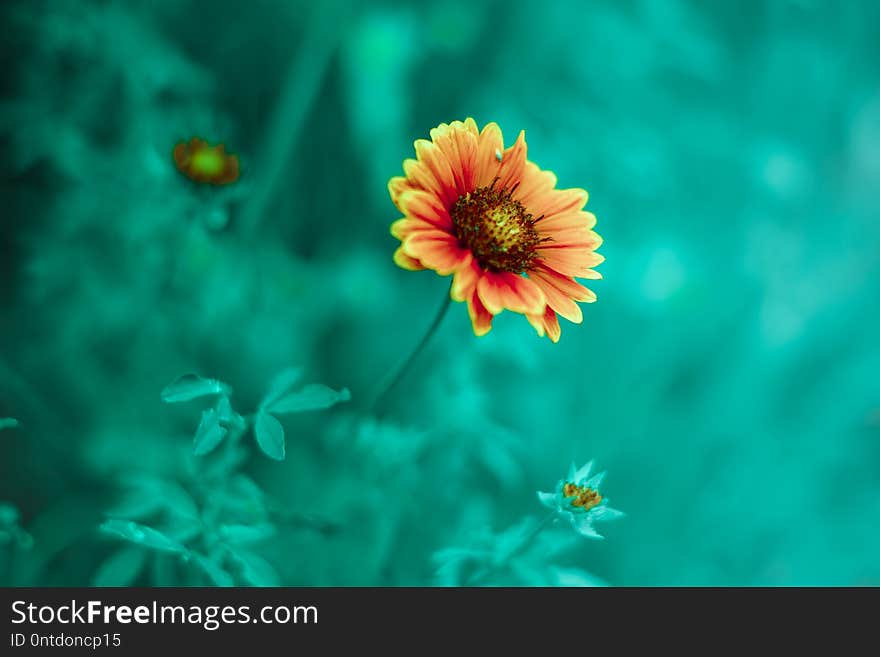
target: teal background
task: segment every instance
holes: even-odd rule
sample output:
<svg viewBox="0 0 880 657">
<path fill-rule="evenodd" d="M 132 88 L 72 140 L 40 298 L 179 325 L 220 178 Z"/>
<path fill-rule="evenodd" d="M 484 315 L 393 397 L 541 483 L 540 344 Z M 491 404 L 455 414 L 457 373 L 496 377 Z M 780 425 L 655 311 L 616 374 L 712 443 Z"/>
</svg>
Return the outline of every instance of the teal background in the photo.
<svg viewBox="0 0 880 657">
<path fill-rule="evenodd" d="M 880 4 L 873 2 L 647 2 L 483 2 L 444 0 L 410 4 L 318 2 L 58 2 L 4 2 L 0 128 L 3 226 L 0 247 L 0 415 L 20 421 L 0 434 L 0 583 L 15 584 L 562 585 L 880 585 L 880 195 Z M 524 318 L 504 312 L 487 337 L 474 338 L 463 305 L 456 303 L 379 420 L 364 410 L 384 378 L 419 341 L 447 289 L 447 280 L 395 268 L 389 226 L 398 216 L 385 187 L 432 126 L 467 116 L 500 123 L 508 143 L 524 127 L 532 160 L 557 173 L 561 186 L 587 188 L 606 257 L 582 326 L 565 323 L 559 345 L 537 337 Z M 232 466 L 215 468 L 218 455 L 193 456 L 193 434 L 212 397 L 165 405 L 159 392 L 180 374 L 194 372 L 229 383 L 236 411 L 251 414 L 275 374 L 291 366 L 303 367 L 302 382 L 350 389 L 352 399 L 330 408 L 283 416 L 287 455 L 282 463 L 264 457 L 248 433 Z M 568 468 L 594 458 L 608 473 L 602 492 L 628 517 L 599 527 L 606 541 L 582 540 L 563 525 L 523 539 L 544 513 L 534 491 L 549 490 Z M 170 157 L 174 144 L 197 134 L 241 155 L 242 179 L 225 188 L 201 187 L 180 176 Z M 140 523 L 125 536 L 99 529 L 109 516 Z"/>
</svg>

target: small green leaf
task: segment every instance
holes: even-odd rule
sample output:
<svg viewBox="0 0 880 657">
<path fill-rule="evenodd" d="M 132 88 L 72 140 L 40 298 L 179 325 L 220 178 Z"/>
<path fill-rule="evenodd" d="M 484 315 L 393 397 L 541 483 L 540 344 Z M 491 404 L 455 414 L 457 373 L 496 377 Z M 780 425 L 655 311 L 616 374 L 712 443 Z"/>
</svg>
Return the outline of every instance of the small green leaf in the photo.
<svg viewBox="0 0 880 657">
<path fill-rule="evenodd" d="M 257 444 L 266 456 L 277 461 L 284 461 L 284 430 L 277 418 L 261 411 L 254 422 L 254 434 L 257 439 Z"/>
<path fill-rule="evenodd" d="M 111 518 L 102 523 L 100 530 L 104 532 L 142 546 L 164 552 L 183 553 L 187 551 L 186 547 L 170 538 L 161 532 L 150 527 L 131 521 Z"/>
<path fill-rule="evenodd" d="M 20 424 L 17 419 L 11 418 L 0 418 L 0 430 L 16 428 L 20 426 Z"/>
<path fill-rule="evenodd" d="M 227 429 L 221 426 L 218 414 L 216 410 L 212 408 L 203 411 L 200 423 L 195 434 L 193 448 L 193 453 L 198 456 L 207 454 L 217 447 L 227 434 Z"/>
<path fill-rule="evenodd" d="M 267 523 L 262 523 L 258 525 L 228 524 L 223 525 L 219 528 L 219 532 L 222 538 L 230 543 L 245 544 L 258 542 L 274 535 L 275 531 L 274 525 Z"/>
<path fill-rule="evenodd" d="M 184 519 L 178 518 L 167 525 L 163 525 L 166 536 L 179 543 L 186 543 L 194 540 L 204 532 L 205 528 L 199 520 L 195 519 Z"/>
<path fill-rule="evenodd" d="M 247 426 L 247 420 L 232 408 L 230 400 L 228 396 L 222 395 L 215 406 L 220 425 L 229 430 L 236 431 L 243 431 Z"/>
<path fill-rule="evenodd" d="M 256 417 L 254 428 L 257 443 L 263 452 L 269 457 L 279 461 L 285 459 L 285 439 L 284 430 L 277 418 L 265 412 L 259 412 Z"/>
<path fill-rule="evenodd" d="M 161 399 L 167 403 L 185 402 L 203 396 L 215 394 L 228 394 L 232 391 L 228 385 L 218 380 L 203 378 L 194 374 L 185 374 L 166 386 L 161 392 Z"/>
<path fill-rule="evenodd" d="M 225 487 L 217 489 L 212 495 L 212 503 L 224 513 L 224 517 L 234 518 L 236 522 L 254 524 L 263 522 L 267 517 L 266 503 L 263 492 L 251 479 L 241 473 L 233 476 Z"/>
<path fill-rule="evenodd" d="M 154 514 L 159 512 L 163 506 L 161 497 L 151 495 L 145 488 L 137 487 L 127 492 L 107 513 L 113 516 L 119 516 L 131 518 L 143 519 Z"/>
<path fill-rule="evenodd" d="M 218 399 L 216 406 L 216 410 L 218 418 L 222 423 L 227 424 L 231 423 L 237 414 L 235 412 L 232 408 L 230 400 L 228 396 L 224 395 Z"/>
<path fill-rule="evenodd" d="M 277 414 L 294 413 L 312 410 L 326 409 L 338 403 L 350 400 L 351 396 L 349 391 L 344 388 L 339 392 L 321 384 L 309 384 L 298 392 L 285 395 L 270 405 L 265 409 Z"/>
<path fill-rule="evenodd" d="M 260 409 L 266 409 L 276 401 L 289 392 L 293 385 L 300 379 L 303 371 L 299 368 L 287 368 L 278 374 L 270 384 L 267 392 L 260 403 Z"/>
<path fill-rule="evenodd" d="M 266 560 L 249 550 L 240 548 L 236 548 L 229 552 L 239 564 L 241 568 L 241 576 L 247 584 L 258 587 L 270 587 L 279 586 L 280 582 L 280 578 L 274 568 Z"/>
<path fill-rule="evenodd" d="M 99 568 L 93 577 L 91 585 L 97 587 L 121 587 L 131 585 L 136 579 L 146 562 L 146 553 L 143 549 L 135 547 L 126 547 L 111 555 Z"/>
<path fill-rule="evenodd" d="M 263 491 L 251 478 L 244 474 L 239 473 L 231 479 L 229 485 L 230 491 L 235 494 L 236 499 L 244 501 L 250 506 L 262 511 L 265 507 L 265 497 Z"/>
<path fill-rule="evenodd" d="M 164 506 L 174 515 L 187 520 L 199 520 L 199 510 L 197 504 L 189 493 L 180 485 L 175 482 L 169 481 L 163 481 L 160 494 L 161 494 Z"/>
<path fill-rule="evenodd" d="M 127 489 L 122 499 L 107 512 L 107 516 L 141 520 L 166 509 L 176 516 L 191 519 L 199 517 L 198 507 L 188 492 L 176 482 L 150 475 L 134 474 L 124 477 L 120 483 Z"/>
<path fill-rule="evenodd" d="M 234 582 L 233 577 L 220 566 L 212 560 L 198 553 L 192 553 L 192 561 L 201 568 L 208 577 L 216 586 L 223 587 L 230 587 L 234 586 Z"/>
</svg>

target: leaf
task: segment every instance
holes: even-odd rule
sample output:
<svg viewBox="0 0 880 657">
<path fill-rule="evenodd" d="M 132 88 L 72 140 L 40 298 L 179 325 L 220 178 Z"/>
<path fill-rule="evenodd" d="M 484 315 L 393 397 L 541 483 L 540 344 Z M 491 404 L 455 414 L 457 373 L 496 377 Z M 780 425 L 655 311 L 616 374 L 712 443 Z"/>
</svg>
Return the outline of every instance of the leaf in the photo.
<svg viewBox="0 0 880 657">
<path fill-rule="evenodd" d="M 213 379 L 206 379 L 194 374 L 184 374 L 164 388 L 160 393 L 162 401 L 169 403 L 185 402 L 203 396 L 222 393 L 227 395 L 231 392 L 231 388 L 223 382 Z"/>
<path fill-rule="evenodd" d="M 273 403 L 285 395 L 300 378 L 302 374 L 301 368 L 287 368 L 281 372 L 274 378 L 270 384 L 267 392 L 260 403 L 260 410 L 266 409 Z"/>
<path fill-rule="evenodd" d="M 142 546 L 164 552 L 183 553 L 187 551 L 186 547 L 157 530 L 147 526 L 131 521 L 111 518 L 102 523 L 100 530 L 104 532 Z"/>
<path fill-rule="evenodd" d="M 197 519 L 199 515 L 198 507 L 193 499 L 185 489 L 175 482 L 149 475 L 136 474 L 125 477 L 121 483 L 128 489 L 121 501 L 106 514 L 112 517 L 120 517 L 141 520 L 166 509 L 174 515 L 189 519 Z"/>
<path fill-rule="evenodd" d="M 227 477 L 230 472 L 240 469 L 250 455 L 250 450 L 246 447 L 240 444 L 227 442 L 227 447 L 219 454 L 217 458 L 198 467 L 198 476 L 205 480 Z"/>
<path fill-rule="evenodd" d="M 199 510 L 196 503 L 188 492 L 181 486 L 175 482 L 167 481 L 162 481 L 160 492 L 163 504 L 169 512 L 175 515 L 188 520 L 199 520 Z"/>
<path fill-rule="evenodd" d="M 228 524 L 222 525 L 219 529 L 219 533 L 223 539 L 232 543 L 242 544 L 258 542 L 275 534 L 275 526 L 269 523 L 262 523 L 258 525 Z"/>
<path fill-rule="evenodd" d="M 263 558 L 248 550 L 237 548 L 229 552 L 241 566 L 241 576 L 248 584 L 258 587 L 272 587 L 280 585 L 280 578 L 274 568 Z"/>
<path fill-rule="evenodd" d="M 499 482 L 509 489 L 515 489 L 517 484 L 522 478 L 521 463 L 512 453 L 511 446 L 503 441 L 482 441 L 478 443 L 479 455 L 483 464 Z"/>
<path fill-rule="evenodd" d="M 16 428 L 20 426 L 20 424 L 17 419 L 11 418 L 0 418 L 0 430 Z"/>
<path fill-rule="evenodd" d="M 221 426 L 219 417 L 217 411 L 212 408 L 203 411 L 200 423 L 195 434 L 193 446 L 193 453 L 198 456 L 207 454 L 217 447 L 227 434 L 227 429 Z"/>
<path fill-rule="evenodd" d="M 234 586 L 234 581 L 232 576 L 228 573 L 219 565 L 212 560 L 198 553 L 192 553 L 192 561 L 201 568 L 208 577 L 216 586 L 223 587 L 230 587 Z"/>
<path fill-rule="evenodd" d="M 174 521 L 169 525 L 163 525 L 166 536 L 179 543 L 186 543 L 195 539 L 202 534 L 205 528 L 199 520 L 189 519 Z"/>
<path fill-rule="evenodd" d="M 134 547 L 127 547 L 118 551 L 105 560 L 93 577 L 91 585 L 95 587 L 121 587 L 131 585 L 136 579 L 145 564 L 147 554 L 143 549 Z"/>
<path fill-rule="evenodd" d="M 329 408 L 337 403 L 350 400 L 351 396 L 349 391 L 344 388 L 339 392 L 321 384 L 311 384 L 304 387 L 301 391 L 285 395 L 270 405 L 265 409 L 278 414 L 292 413 Z"/>
<path fill-rule="evenodd" d="M 232 422 L 236 414 L 232 408 L 230 400 L 228 396 L 222 395 L 218 400 L 215 408 L 219 421 L 223 423 L 228 424 Z"/>
<path fill-rule="evenodd" d="M 163 506 L 161 497 L 150 493 L 146 488 L 138 487 L 126 493 L 119 502 L 115 505 L 107 512 L 109 515 L 140 519 L 143 519 L 160 511 Z"/>
<path fill-rule="evenodd" d="M 231 476 L 226 486 L 217 488 L 212 494 L 211 501 L 213 506 L 218 510 L 219 516 L 225 518 L 227 523 L 259 524 L 267 520 L 267 508 L 263 493 L 251 479 L 242 474 Z"/>
<path fill-rule="evenodd" d="M 259 412 L 256 417 L 254 428 L 257 443 L 263 452 L 269 457 L 279 461 L 285 459 L 285 439 L 284 430 L 277 418 L 265 412 Z"/>
<path fill-rule="evenodd" d="M 243 503 L 244 508 L 252 508 L 262 513 L 265 509 L 265 497 L 263 491 L 251 478 L 246 475 L 239 473 L 232 478 L 229 483 L 229 489 L 235 495 L 235 499 Z"/>
</svg>

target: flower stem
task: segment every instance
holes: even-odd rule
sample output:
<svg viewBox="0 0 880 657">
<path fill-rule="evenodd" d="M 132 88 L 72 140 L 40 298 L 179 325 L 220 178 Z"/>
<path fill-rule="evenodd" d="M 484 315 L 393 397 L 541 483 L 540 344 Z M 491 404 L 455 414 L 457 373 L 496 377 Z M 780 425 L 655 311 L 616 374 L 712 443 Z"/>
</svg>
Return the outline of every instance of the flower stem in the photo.
<svg viewBox="0 0 880 657">
<path fill-rule="evenodd" d="M 398 368 L 395 372 L 386 379 L 388 382 L 380 388 L 380 392 L 375 397 L 367 409 L 378 416 L 388 396 L 402 380 L 417 357 L 427 344 L 442 322 L 451 303 L 451 294 L 447 292 L 442 304 L 429 328 L 418 344 L 409 356 Z"/>
<path fill-rule="evenodd" d="M 262 149 L 254 166 L 257 177 L 257 184 L 250 200 L 243 208 L 239 223 L 245 235 L 254 235 L 265 217 L 276 192 L 284 183 L 287 164 L 306 127 L 306 122 L 326 76 L 331 69 L 333 57 L 345 35 L 350 12 L 344 3 L 337 0 L 312 4 L 312 13 L 305 26 L 304 37 L 281 85 L 277 106 L 268 121 Z"/>
<path fill-rule="evenodd" d="M 504 558 L 488 567 L 482 569 L 473 574 L 465 581 L 464 586 L 476 586 L 479 581 L 490 575 L 497 572 L 509 563 L 512 558 L 525 551 L 539 534 L 556 519 L 556 513 L 551 513 L 536 524 L 532 530 L 511 552 L 504 556 Z"/>
<path fill-rule="evenodd" d="M 556 513 L 551 513 L 544 518 L 534 527 L 532 531 L 512 553 L 508 556 L 508 560 L 514 556 L 524 551 L 539 534 L 557 518 Z"/>
</svg>

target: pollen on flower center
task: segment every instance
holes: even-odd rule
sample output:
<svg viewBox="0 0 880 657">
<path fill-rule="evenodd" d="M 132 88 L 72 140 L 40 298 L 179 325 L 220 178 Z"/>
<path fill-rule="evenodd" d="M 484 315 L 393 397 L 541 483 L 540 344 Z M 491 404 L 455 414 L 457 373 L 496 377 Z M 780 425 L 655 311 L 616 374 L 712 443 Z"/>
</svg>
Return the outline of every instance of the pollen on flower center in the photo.
<svg viewBox="0 0 880 657">
<path fill-rule="evenodd" d="M 536 247 L 542 241 L 534 226 L 535 220 L 519 201 L 511 198 L 515 188 L 496 190 L 494 180 L 491 185 L 479 188 L 459 197 L 450 212 L 456 237 L 463 248 L 469 249 L 483 268 L 495 271 L 522 273 L 529 268 L 536 256 Z"/>
<path fill-rule="evenodd" d="M 571 505 L 582 508 L 584 511 L 588 511 L 600 503 L 603 499 L 597 490 L 584 486 L 579 486 L 573 483 L 568 482 L 563 485 L 562 493 L 565 497 L 571 500 Z"/>
</svg>

